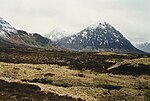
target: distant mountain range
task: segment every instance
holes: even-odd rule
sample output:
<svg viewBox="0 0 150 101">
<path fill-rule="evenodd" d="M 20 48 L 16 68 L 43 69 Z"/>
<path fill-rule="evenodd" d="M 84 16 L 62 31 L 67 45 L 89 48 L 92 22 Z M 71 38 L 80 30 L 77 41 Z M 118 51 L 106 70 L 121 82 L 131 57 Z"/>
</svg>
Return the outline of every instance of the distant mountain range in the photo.
<svg viewBox="0 0 150 101">
<path fill-rule="evenodd" d="M 146 42 L 144 43 L 139 43 L 135 45 L 137 48 L 143 51 L 150 53 L 150 42 Z"/>
<path fill-rule="evenodd" d="M 29 33 L 25 31 L 21 30 L 18 30 L 12 26 L 6 21 L 2 18 L 0 18 L 0 47 L 29 47 L 42 48 L 52 50 L 56 50 L 63 49 L 81 51 L 107 51 L 111 52 L 128 53 L 143 53 L 145 52 L 141 51 L 133 46 L 130 42 L 130 41 L 126 39 L 123 35 L 112 26 L 109 24 L 105 22 L 106 23 L 100 23 L 94 24 L 84 29 L 78 33 L 76 34 L 70 35 L 73 33 L 67 33 L 64 31 L 56 30 L 56 29 L 46 35 L 48 37 L 47 38 L 40 35 L 41 34 L 33 33 Z"/>
<path fill-rule="evenodd" d="M 5 48 L 12 47 L 31 47 L 40 48 L 51 49 L 55 49 L 57 48 L 55 44 L 54 46 L 54 43 L 49 39 L 40 35 L 41 34 L 33 33 L 27 33 L 27 32 L 22 30 L 18 30 L 13 27 L 6 21 L 2 18 L 0 18 L 0 47 L 7 47 Z"/>
<path fill-rule="evenodd" d="M 64 48 L 73 50 L 88 51 L 110 51 L 124 53 L 143 53 L 143 52 L 139 50 L 132 45 L 129 40 L 128 40 L 118 31 L 112 26 L 109 24 L 105 22 L 106 23 L 100 23 L 94 24 L 84 29 L 78 33 L 67 37 L 62 38 L 56 42 L 58 45 Z"/>
<path fill-rule="evenodd" d="M 68 36 L 74 33 L 68 32 L 67 32 L 59 28 L 56 29 L 52 30 L 50 33 L 46 34 L 46 37 L 52 40 L 52 41 L 56 41 L 60 40 L 60 39 Z"/>
</svg>

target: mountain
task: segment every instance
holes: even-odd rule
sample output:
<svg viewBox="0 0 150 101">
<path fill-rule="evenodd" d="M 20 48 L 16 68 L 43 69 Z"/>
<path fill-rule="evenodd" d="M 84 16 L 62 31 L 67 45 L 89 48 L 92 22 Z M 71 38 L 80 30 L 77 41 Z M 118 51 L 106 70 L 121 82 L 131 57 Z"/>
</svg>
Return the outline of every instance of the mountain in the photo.
<svg viewBox="0 0 150 101">
<path fill-rule="evenodd" d="M 78 33 L 74 35 L 69 36 L 61 39 L 56 42 L 58 45 L 64 48 L 69 49 L 75 50 L 88 51 L 110 51 L 124 53 L 143 53 L 143 52 L 137 49 L 131 44 L 129 40 L 128 40 L 118 31 L 112 26 L 109 24 L 105 22 L 106 23 L 100 23 L 94 24 L 84 29 Z"/>
<path fill-rule="evenodd" d="M 3 34 L 2 30 L 3 31 L 7 33 L 17 33 L 17 30 L 13 27 L 7 22 L 2 18 L 0 16 L 0 30 Z"/>
<path fill-rule="evenodd" d="M 144 43 L 139 43 L 135 45 L 137 48 L 143 51 L 150 53 L 150 42 L 146 42 Z"/>
<path fill-rule="evenodd" d="M 56 41 L 61 39 L 62 38 L 69 36 L 71 33 L 72 35 L 72 33 L 64 31 L 65 30 L 59 29 L 58 28 L 51 31 L 51 32 L 46 35 L 46 37 L 52 40 L 52 41 Z"/>
<path fill-rule="evenodd" d="M 50 39 L 44 37 L 39 34 L 35 33 L 27 33 L 27 32 L 22 30 L 18 30 L 16 29 L 12 26 L 6 21 L 2 18 L 0 18 L 0 44 L 1 42 L 0 47 L 33 47 L 40 48 L 51 49 L 55 49 L 57 48 Z"/>
</svg>

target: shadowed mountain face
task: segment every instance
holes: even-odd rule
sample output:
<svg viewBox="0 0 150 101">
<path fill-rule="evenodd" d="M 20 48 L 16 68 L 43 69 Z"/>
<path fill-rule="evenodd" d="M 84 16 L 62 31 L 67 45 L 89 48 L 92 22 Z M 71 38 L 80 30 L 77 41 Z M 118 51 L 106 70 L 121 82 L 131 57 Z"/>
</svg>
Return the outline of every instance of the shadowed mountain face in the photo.
<svg viewBox="0 0 150 101">
<path fill-rule="evenodd" d="M 54 45 L 50 39 L 44 37 L 39 34 L 35 33 L 27 33 L 27 32 L 22 30 L 18 30 L 13 27 L 7 22 L 4 19 L 0 18 L 0 43 L 1 41 L 0 47 L 33 47 L 40 48 L 53 49 L 57 49 L 55 45 Z"/>
<path fill-rule="evenodd" d="M 128 40 L 118 31 L 112 26 L 110 24 L 106 23 L 97 23 L 99 24 L 92 25 L 88 27 L 76 34 L 68 37 L 63 38 L 57 41 L 57 44 L 64 48 L 76 50 L 91 51 L 95 51 L 99 50 L 106 51 L 111 51 L 125 53 L 141 53 L 143 52 L 137 49 L 131 44 L 129 40 Z"/>
</svg>

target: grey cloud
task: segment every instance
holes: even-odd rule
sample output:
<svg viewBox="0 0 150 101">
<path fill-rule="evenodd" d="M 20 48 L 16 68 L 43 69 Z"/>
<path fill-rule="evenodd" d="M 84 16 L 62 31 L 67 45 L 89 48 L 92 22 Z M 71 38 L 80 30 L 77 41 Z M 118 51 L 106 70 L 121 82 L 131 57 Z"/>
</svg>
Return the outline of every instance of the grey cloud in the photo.
<svg viewBox="0 0 150 101">
<path fill-rule="evenodd" d="M 96 0 L 0 0 L 0 11 L 2 15 L 1 14 L 2 18 L 3 16 L 10 20 L 9 21 L 15 26 L 20 28 L 20 27 L 25 29 L 29 31 L 37 31 L 43 33 L 48 33 L 56 27 L 62 27 L 62 29 L 77 31 L 79 31 L 85 27 L 86 27 L 91 24 L 99 22 L 108 22 L 113 25 L 124 34 L 127 38 L 133 42 L 144 41 L 150 41 L 150 0 Z M 36 25 L 35 22 L 39 22 Z"/>
</svg>

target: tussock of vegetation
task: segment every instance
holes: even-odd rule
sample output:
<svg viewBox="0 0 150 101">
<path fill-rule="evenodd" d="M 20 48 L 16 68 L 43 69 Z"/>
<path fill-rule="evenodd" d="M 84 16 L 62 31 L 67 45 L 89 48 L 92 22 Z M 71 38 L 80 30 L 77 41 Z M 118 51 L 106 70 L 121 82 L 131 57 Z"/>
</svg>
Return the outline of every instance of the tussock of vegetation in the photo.
<svg viewBox="0 0 150 101">
<path fill-rule="evenodd" d="M 150 89 L 147 89 L 145 92 L 145 94 L 144 101 L 150 101 Z"/>
<path fill-rule="evenodd" d="M 82 99 L 78 98 L 74 98 L 67 96 L 62 96 L 49 92 L 47 92 L 41 91 L 41 88 L 35 85 L 27 84 L 23 84 L 15 82 L 10 82 L 10 83 L 6 81 L 2 80 L 0 80 L 0 97 L 1 101 L 3 100 L 12 101 L 82 101 Z"/>
<path fill-rule="evenodd" d="M 47 80 L 46 78 L 36 79 L 36 78 L 32 80 L 26 80 L 24 79 L 20 81 L 27 82 L 32 82 L 37 83 L 48 84 L 52 84 L 53 81 L 51 80 Z"/>
<path fill-rule="evenodd" d="M 119 90 L 123 87 L 115 85 L 111 85 L 99 84 L 101 85 L 97 85 L 97 87 L 100 87 L 105 89 L 114 90 Z"/>
</svg>

